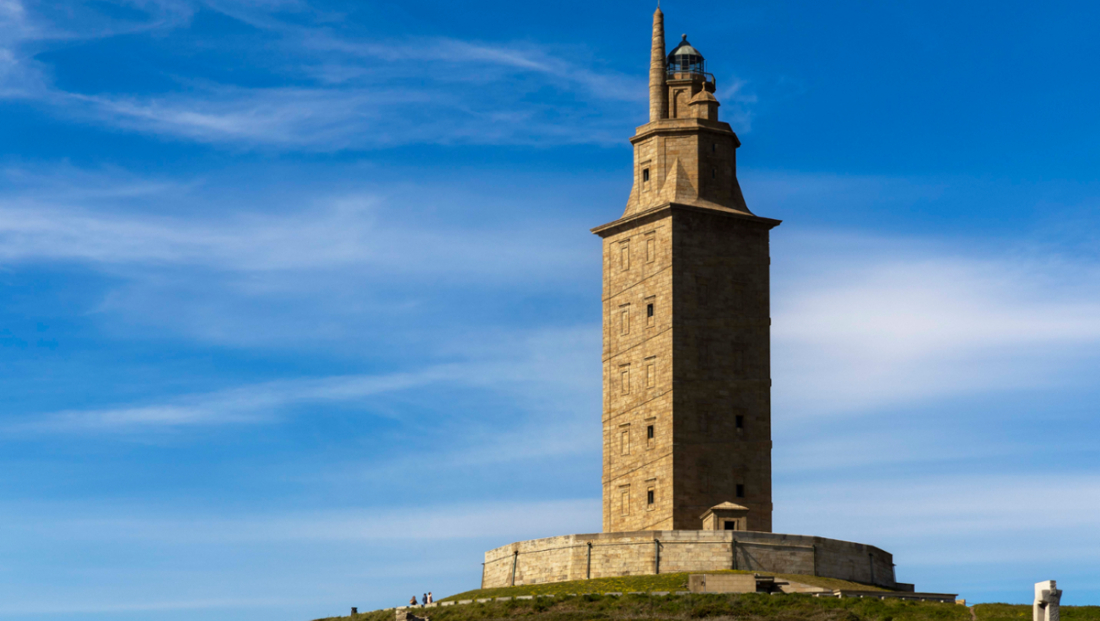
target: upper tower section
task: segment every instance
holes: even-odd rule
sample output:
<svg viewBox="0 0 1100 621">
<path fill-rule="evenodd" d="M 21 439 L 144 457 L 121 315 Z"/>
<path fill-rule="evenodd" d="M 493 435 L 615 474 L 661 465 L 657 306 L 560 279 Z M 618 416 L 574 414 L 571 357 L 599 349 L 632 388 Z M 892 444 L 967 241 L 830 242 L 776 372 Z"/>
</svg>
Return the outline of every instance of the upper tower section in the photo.
<svg viewBox="0 0 1100 621">
<path fill-rule="evenodd" d="M 624 215 L 630 216 L 672 203 L 712 208 L 752 215 L 745 204 L 736 175 L 736 150 L 741 144 L 728 124 L 720 121 L 718 114 L 719 103 L 714 94 L 716 87 L 714 76 L 706 71 L 706 61 L 701 52 L 690 44 L 684 34 L 679 45 L 666 57 L 663 14 L 659 8 L 654 12 L 649 81 L 649 122 L 638 128 L 631 141 L 635 151 L 634 182 Z"/>
</svg>

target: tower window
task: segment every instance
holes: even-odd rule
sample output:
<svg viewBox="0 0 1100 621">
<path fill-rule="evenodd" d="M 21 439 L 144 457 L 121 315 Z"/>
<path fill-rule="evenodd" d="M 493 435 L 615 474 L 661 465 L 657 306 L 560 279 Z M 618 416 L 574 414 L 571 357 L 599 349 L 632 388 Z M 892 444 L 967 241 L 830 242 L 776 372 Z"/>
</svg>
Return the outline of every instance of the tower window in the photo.
<svg viewBox="0 0 1100 621">
<path fill-rule="evenodd" d="M 741 498 L 745 498 L 745 493 L 744 484 L 736 484 L 736 497 Z"/>
<path fill-rule="evenodd" d="M 651 488 L 647 490 L 647 505 L 651 506 L 655 504 L 655 490 Z"/>
<path fill-rule="evenodd" d="M 629 307 L 628 305 L 621 308 L 620 314 L 621 322 L 621 334 L 625 335 L 629 334 L 630 323 L 629 320 Z"/>
<path fill-rule="evenodd" d="M 649 303 L 648 305 L 647 303 L 647 311 L 646 309 L 647 314 L 647 318 L 655 316 L 654 315 L 654 305 L 653 303 Z"/>
<path fill-rule="evenodd" d="M 621 371 L 621 393 L 625 395 L 630 393 L 630 389 L 629 366 Z"/>
<path fill-rule="evenodd" d="M 656 257 L 656 239 L 654 234 L 648 234 L 646 237 L 646 262 L 653 262 Z"/>
<path fill-rule="evenodd" d="M 655 435 L 655 430 L 654 425 L 648 425 L 647 428 L 647 439 L 650 440 L 654 439 Z"/>
<path fill-rule="evenodd" d="M 642 170 L 642 178 L 643 182 L 648 182 L 650 178 L 650 172 L 648 168 Z"/>
<path fill-rule="evenodd" d="M 744 415 L 735 415 L 735 425 L 737 429 L 744 429 Z"/>
<path fill-rule="evenodd" d="M 624 271 L 629 269 L 630 265 L 629 246 L 629 242 L 624 242 L 620 244 L 620 259 L 621 269 Z"/>
</svg>

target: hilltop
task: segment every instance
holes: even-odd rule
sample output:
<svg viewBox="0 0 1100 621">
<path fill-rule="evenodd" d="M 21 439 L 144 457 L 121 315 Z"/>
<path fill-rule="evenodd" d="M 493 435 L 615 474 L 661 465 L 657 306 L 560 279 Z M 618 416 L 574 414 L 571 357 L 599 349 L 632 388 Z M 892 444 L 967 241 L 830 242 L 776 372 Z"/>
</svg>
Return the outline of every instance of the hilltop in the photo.
<svg viewBox="0 0 1100 621">
<path fill-rule="evenodd" d="M 955 604 L 912 601 L 896 599 L 816 597 L 806 594 L 682 594 L 687 587 L 688 573 L 674 574 L 620 577 L 468 591 L 441 599 L 440 603 L 492 598 L 512 598 L 505 601 L 488 601 L 415 610 L 414 614 L 436 621 L 498 621 L 520 619 L 527 621 L 689 621 L 697 619 L 752 621 L 1030 621 L 1031 605 L 979 604 L 971 607 Z M 768 574 L 780 579 L 826 588 L 887 592 L 879 588 L 852 582 L 812 576 Z M 1061 611 L 1063 621 L 1100 621 L 1100 606 L 1062 606 Z M 395 613 L 393 608 L 349 616 L 325 618 L 316 621 L 394 621 Z M 669 592 L 669 595 L 655 595 L 651 592 Z M 531 599 L 513 599 L 525 596 L 536 596 Z"/>
</svg>

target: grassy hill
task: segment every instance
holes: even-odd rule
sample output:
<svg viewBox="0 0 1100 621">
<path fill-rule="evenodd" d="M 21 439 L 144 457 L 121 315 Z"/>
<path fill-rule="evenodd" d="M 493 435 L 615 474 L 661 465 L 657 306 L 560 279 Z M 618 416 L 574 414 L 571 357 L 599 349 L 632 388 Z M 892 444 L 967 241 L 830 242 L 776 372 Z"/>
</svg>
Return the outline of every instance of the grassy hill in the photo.
<svg viewBox="0 0 1100 621">
<path fill-rule="evenodd" d="M 1015 605 L 994 603 L 992 604 L 980 604 L 973 606 L 978 621 L 1032 621 L 1032 605 Z M 1100 621 L 1100 606 L 1060 606 L 1060 618 L 1065 621 Z"/>
<path fill-rule="evenodd" d="M 496 601 L 417 610 L 418 616 L 427 616 L 433 621 L 643 621 L 692 621 L 698 619 L 717 621 L 892 621 L 1031 621 L 1031 605 L 981 604 L 968 608 L 961 605 L 913 601 L 822 597 L 796 594 L 695 594 L 656 596 L 631 591 L 686 591 L 687 573 L 654 576 L 638 576 L 470 591 L 446 598 L 442 601 L 525 595 L 555 595 L 527 600 Z M 866 585 L 810 576 L 776 575 L 781 578 L 828 588 L 873 589 Z M 1100 621 L 1100 606 L 1069 607 L 1061 607 L 1063 621 Z M 334 617 L 317 621 L 393 621 L 395 612 L 391 609 L 364 613 L 351 617 Z M 621 591 L 621 596 L 606 594 Z"/>
<path fill-rule="evenodd" d="M 675 592 L 688 590 L 688 573 L 670 573 L 670 574 L 627 576 L 497 588 L 472 590 L 444 598 L 438 601 L 458 601 L 470 599 L 523 596 L 524 595 L 550 595 L 561 596 L 573 594 L 593 594 L 644 592 Z M 721 570 L 705 572 L 710 574 L 725 573 L 768 575 L 785 580 L 793 581 L 829 589 L 847 589 L 885 591 L 883 588 L 842 580 L 822 577 L 773 573 L 758 571 Z"/>
<path fill-rule="evenodd" d="M 772 595 L 755 594 L 697 594 L 673 596 L 627 595 L 621 597 L 595 594 L 580 596 L 479 603 L 432 609 L 422 611 L 433 621 L 500 621 L 521 619 L 527 621 L 593 621 L 662 620 L 689 621 L 695 619 L 754 621 L 973 621 L 967 608 L 952 604 L 940 604 L 899 600 L 817 598 L 807 595 Z M 393 621 L 394 613 L 388 610 L 326 620 L 373 621 Z"/>
</svg>

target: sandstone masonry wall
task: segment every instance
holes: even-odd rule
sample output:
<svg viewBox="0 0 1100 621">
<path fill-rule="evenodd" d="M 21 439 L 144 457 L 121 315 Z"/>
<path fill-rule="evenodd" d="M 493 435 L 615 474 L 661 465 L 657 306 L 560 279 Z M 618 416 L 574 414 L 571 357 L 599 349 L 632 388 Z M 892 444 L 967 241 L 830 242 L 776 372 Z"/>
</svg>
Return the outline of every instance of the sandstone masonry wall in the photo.
<svg viewBox="0 0 1100 621">
<path fill-rule="evenodd" d="M 874 546 L 819 537 L 747 531 L 681 531 L 646 531 L 571 535 L 518 542 L 486 552 L 482 588 L 557 582 L 605 577 L 735 569 L 822 576 L 893 588 L 896 584 L 892 555 Z"/>
</svg>

